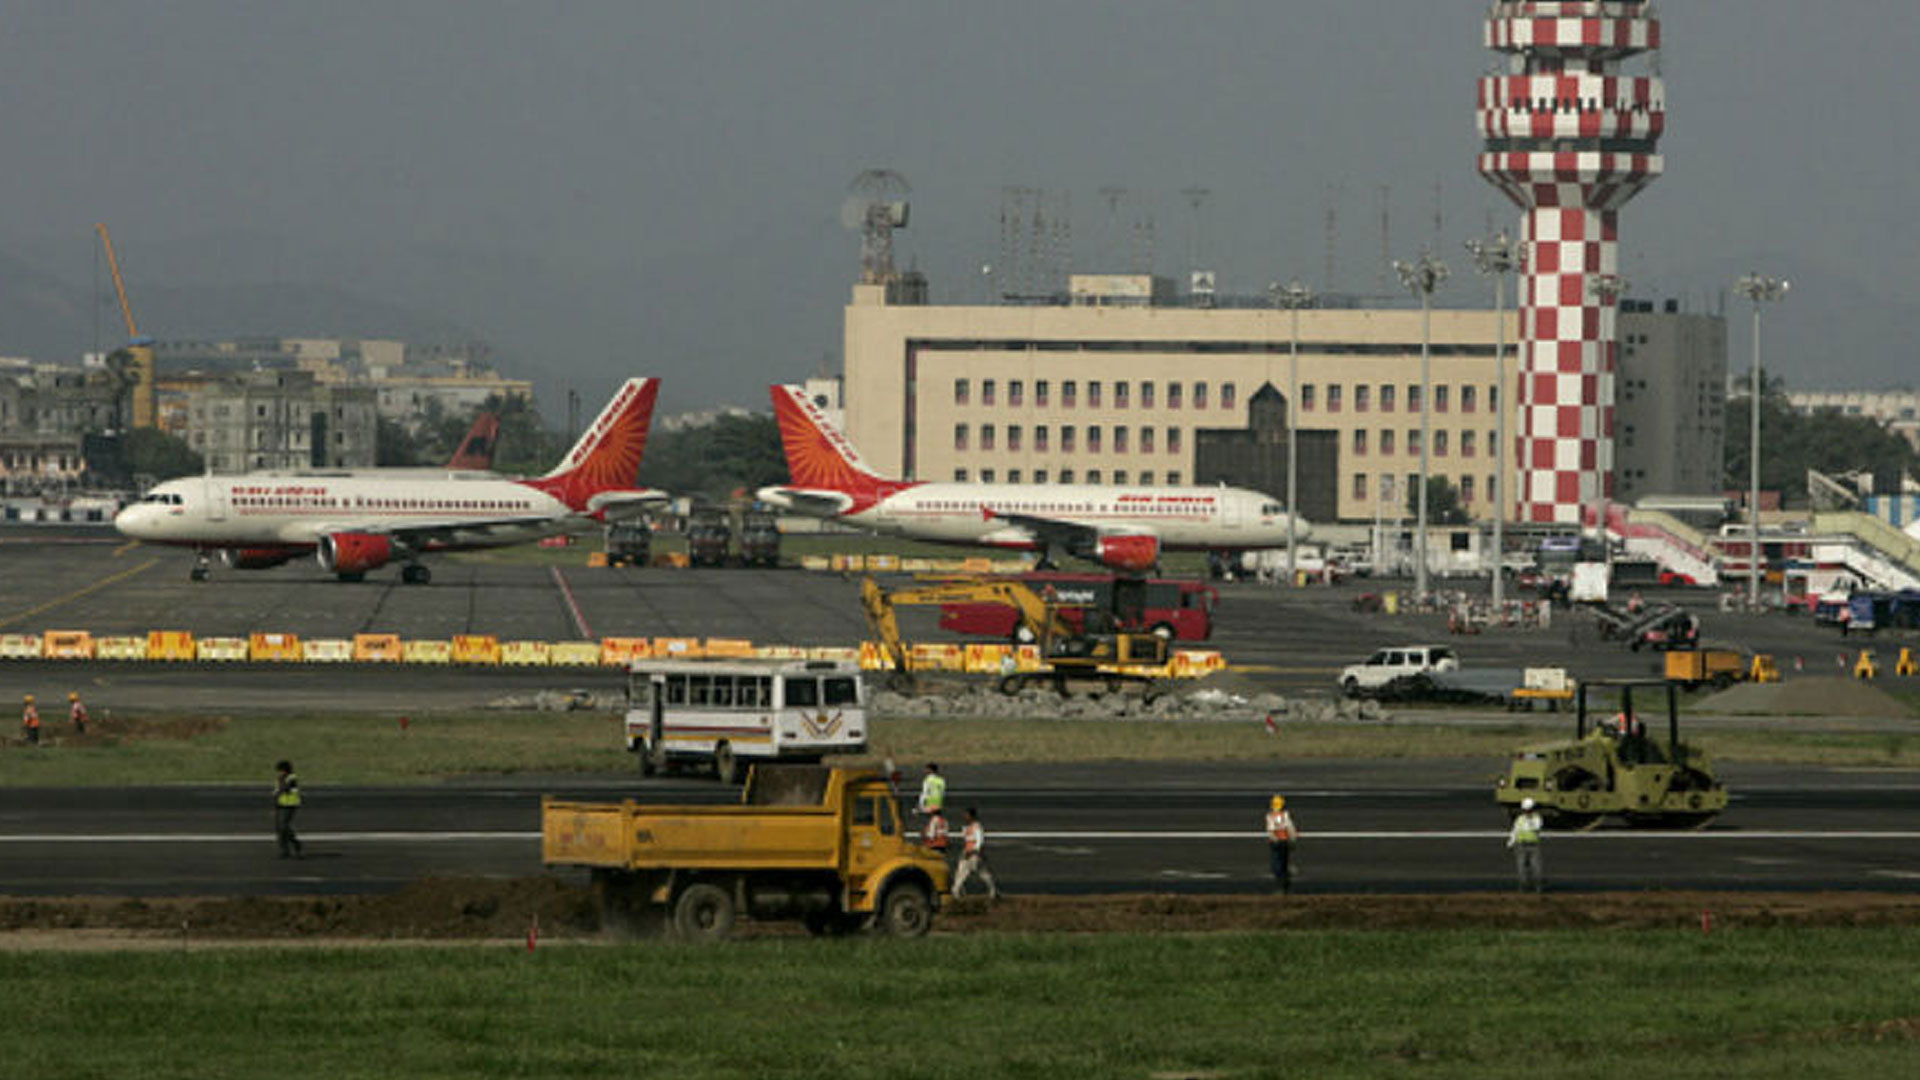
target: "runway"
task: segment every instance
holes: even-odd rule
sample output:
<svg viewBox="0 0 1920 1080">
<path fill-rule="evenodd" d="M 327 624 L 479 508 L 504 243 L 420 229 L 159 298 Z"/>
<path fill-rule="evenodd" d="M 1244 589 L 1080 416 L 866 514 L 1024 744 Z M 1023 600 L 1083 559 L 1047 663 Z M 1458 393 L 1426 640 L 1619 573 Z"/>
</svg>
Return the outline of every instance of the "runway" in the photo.
<svg viewBox="0 0 1920 1080">
<path fill-rule="evenodd" d="M 1269 888 L 1260 823 L 1268 794 L 1285 789 L 1301 829 L 1299 890 L 1332 893 L 1475 892 L 1511 887 L 1503 818 L 1482 782 L 1488 762 L 1467 760 L 1431 762 L 1303 762 L 1272 766 L 1007 765 L 952 769 L 951 807 L 977 806 L 988 827 L 990 860 L 1008 892 L 1091 894 L 1144 892 L 1239 893 Z M 254 787 L 202 786 L 132 789 L 0 789 L 0 893 L 24 895 L 184 896 L 386 892 L 424 876 L 518 877 L 540 873 L 538 813 L 540 795 L 678 803 L 725 801 L 731 793 L 708 780 L 619 778 L 531 778 L 415 788 L 330 788 L 310 782 L 300 824 L 309 848 L 301 861 L 275 858 L 267 793 Z M 1730 771 L 1735 803 L 1710 829 L 1663 834 L 1617 828 L 1548 836 L 1547 864 L 1555 888 L 1573 891 L 1683 889 L 1899 891 L 1920 880 L 1920 777 L 1905 773 L 1751 767 Z"/>
</svg>

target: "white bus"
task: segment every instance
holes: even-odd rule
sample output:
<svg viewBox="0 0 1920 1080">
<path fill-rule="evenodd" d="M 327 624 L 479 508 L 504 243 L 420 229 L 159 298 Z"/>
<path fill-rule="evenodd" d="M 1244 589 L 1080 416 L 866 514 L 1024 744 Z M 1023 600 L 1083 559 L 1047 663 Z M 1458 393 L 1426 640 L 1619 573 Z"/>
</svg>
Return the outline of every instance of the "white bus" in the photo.
<svg viewBox="0 0 1920 1080">
<path fill-rule="evenodd" d="M 642 774 L 651 775 L 674 766 L 692 764 L 712 767 L 723 784 L 743 780 L 746 764 L 756 761 L 818 762 L 823 755 L 861 752 L 867 744 L 866 691 L 858 665 L 842 661 L 640 661 L 630 667 L 625 735 L 628 750 L 638 755 Z"/>
</svg>

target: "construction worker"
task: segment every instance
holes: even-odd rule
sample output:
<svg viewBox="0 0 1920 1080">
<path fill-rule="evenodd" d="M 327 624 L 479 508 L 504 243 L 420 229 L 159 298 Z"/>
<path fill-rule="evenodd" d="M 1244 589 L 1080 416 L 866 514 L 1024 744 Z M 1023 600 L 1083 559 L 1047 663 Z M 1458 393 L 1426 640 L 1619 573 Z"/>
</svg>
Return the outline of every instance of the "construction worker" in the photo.
<svg viewBox="0 0 1920 1080">
<path fill-rule="evenodd" d="M 282 760 L 276 764 L 277 779 L 274 793 L 276 838 L 281 858 L 300 857 L 304 846 L 295 833 L 293 822 L 302 801 L 298 780 L 290 761 Z"/>
<path fill-rule="evenodd" d="M 69 704 L 70 720 L 76 735 L 82 735 L 86 733 L 87 722 L 89 718 L 87 708 L 77 692 L 69 692 Z"/>
<path fill-rule="evenodd" d="M 22 716 L 23 736 L 26 743 L 31 746 L 37 746 L 39 742 L 41 722 L 33 694 L 25 694 L 24 699 Z"/>
<path fill-rule="evenodd" d="M 1270 802 L 1270 808 L 1266 816 L 1266 828 L 1270 849 L 1270 867 L 1277 887 L 1283 894 L 1290 892 L 1292 869 L 1290 856 L 1291 848 L 1297 837 L 1297 830 L 1290 815 L 1285 808 L 1286 802 L 1284 796 L 1274 795 Z"/>
<path fill-rule="evenodd" d="M 916 806 L 920 814 L 929 815 L 942 812 L 947 781 L 940 775 L 938 763 L 927 763 Z"/>
<path fill-rule="evenodd" d="M 948 821 L 940 810 L 934 810 L 927 818 L 922 837 L 924 846 L 929 850 L 938 853 L 945 860 L 950 844 L 950 833 Z"/>
<path fill-rule="evenodd" d="M 975 808 L 969 807 L 965 812 L 966 823 L 963 829 L 963 848 L 952 888 L 953 898 L 960 898 L 965 885 L 976 872 L 988 888 L 991 899 L 998 899 L 1000 895 L 995 877 L 987 863 L 985 849 L 985 833 Z"/>
<path fill-rule="evenodd" d="M 1544 824 L 1533 799 L 1526 798 L 1522 800 L 1520 813 L 1514 818 L 1507 845 L 1515 854 L 1518 889 L 1539 892 L 1544 890 L 1544 877 L 1541 850 L 1541 838 Z"/>
</svg>

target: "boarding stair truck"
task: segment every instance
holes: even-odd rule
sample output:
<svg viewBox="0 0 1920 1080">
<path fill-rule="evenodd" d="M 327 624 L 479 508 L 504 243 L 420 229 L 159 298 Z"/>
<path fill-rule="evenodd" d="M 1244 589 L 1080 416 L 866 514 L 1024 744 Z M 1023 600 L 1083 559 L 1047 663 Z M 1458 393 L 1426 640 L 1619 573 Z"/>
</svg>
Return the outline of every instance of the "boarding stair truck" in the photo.
<svg viewBox="0 0 1920 1080">
<path fill-rule="evenodd" d="M 1658 680 L 1595 680 L 1579 683 L 1576 692 L 1576 725 L 1573 740 L 1527 745 L 1512 753 L 1506 774 L 1497 781 L 1494 799 L 1510 816 L 1518 813 L 1523 799 L 1533 798 L 1550 829 L 1589 829 L 1609 816 L 1619 816 L 1632 826 L 1663 828 L 1701 828 L 1728 806 L 1728 791 L 1716 776 L 1708 752 L 1679 740 L 1677 683 Z M 1664 744 L 1635 708 L 1636 698 L 1642 707 L 1664 702 L 1668 722 Z"/>
<path fill-rule="evenodd" d="M 803 765 L 756 765 L 738 805 L 648 805 L 629 798 L 620 802 L 580 802 L 547 797 L 542 800 L 542 859 L 547 866 L 588 868 L 606 929 L 628 936 L 669 931 L 680 938 L 709 941 L 727 938 L 740 914 L 759 919 L 798 919 L 815 935 L 842 935 L 866 928 L 903 938 L 925 935 L 951 882 L 945 856 L 916 842 L 889 781 L 873 770 Z"/>
</svg>

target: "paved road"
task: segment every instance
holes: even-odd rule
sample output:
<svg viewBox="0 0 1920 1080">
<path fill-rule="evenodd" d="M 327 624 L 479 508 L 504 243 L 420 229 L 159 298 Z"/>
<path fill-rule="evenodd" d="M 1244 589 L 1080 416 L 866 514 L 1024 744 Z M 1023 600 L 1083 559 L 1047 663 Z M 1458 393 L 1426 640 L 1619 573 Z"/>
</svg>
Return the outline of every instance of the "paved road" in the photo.
<svg viewBox="0 0 1920 1080">
<path fill-rule="evenodd" d="M 989 826 L 992 861 L 1008 890 L 1051 893 L 1242 892 L 1266 888 L 1260 821 L 1270 791 L 1285 789 L 1302 830 L 1302 890 L 1371 893 L 1499 890 L 1511 882 L 1500 813 L 1490 804 L 1486 761 L 1334 762 L 1266 766 L 999 766 L 955 770 L 949 797 L 954 808 L 978 804 Z M 172 895 L 381 892 L 426 875 L 518 876 L 540 873 L 537 806 L 540 794 L 669 802 L 722 801 L 730 795 L 709 781 L 624 776 L 333 790 L 310 778 L 301 822 L 309 857 L 287 862 L 274 857 L 266 792 L 256 787 L 192 786 L 134 789 L 0 789 L 0 893 L 20 895 Z M 1906 890 L 1920 880 L 1920 777 L 1910 773 L 1752 767 L 1731 772 L 1735 806 L 1708 830 L 1674 835 L 1611 828 L 1550 838 L 1546 859 L 1555 886 L 1580 890 L 1679 888 L 1762 890 L 1837 889 Z"/>
</svg>

